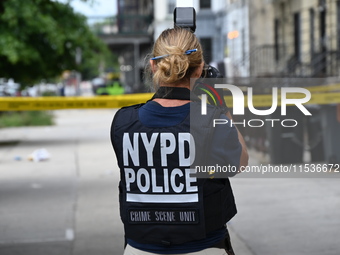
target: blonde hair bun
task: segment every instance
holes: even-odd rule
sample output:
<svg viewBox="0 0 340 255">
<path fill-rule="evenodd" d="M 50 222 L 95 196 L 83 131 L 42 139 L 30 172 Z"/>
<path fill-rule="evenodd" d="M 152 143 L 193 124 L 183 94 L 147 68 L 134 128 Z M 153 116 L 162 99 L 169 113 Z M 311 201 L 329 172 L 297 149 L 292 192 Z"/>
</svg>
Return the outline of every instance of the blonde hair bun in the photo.
<svg viewBox="0 0 340 255">
<path fill-rule="evenodd" d="M 154 85 L 167 84 L 175 84 L 181 82 L 185 79 L 191 80 L 190 78 L 195 69 L 199 67 L 203 61 L 203 55 L 201 46 L 196 36 L 188 30 L 180 28 L 174 28 L 163 31 L 156 41 L 153 48 L 152 54 L 155 58 L 157 68 L 153 74 L 153 81 Z M 188 50 L 196 49 L 190 53 L 186 53 Z"/>
</svg>

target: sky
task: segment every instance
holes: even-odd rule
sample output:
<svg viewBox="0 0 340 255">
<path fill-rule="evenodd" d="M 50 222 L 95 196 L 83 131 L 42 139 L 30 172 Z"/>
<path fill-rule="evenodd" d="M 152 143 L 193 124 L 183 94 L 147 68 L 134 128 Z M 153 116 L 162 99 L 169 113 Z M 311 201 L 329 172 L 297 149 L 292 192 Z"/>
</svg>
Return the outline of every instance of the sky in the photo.
<svg viewBox="0 0 340 255">
<path fill-rule="evenodd" d="M 85 3 L 79 0 L 74 0 L 71 2 L 71 6 L 75 9 L 75 11 L 80 13 L 88 17 L 103 16 L 112 16 L 116 14 L 117 12 L 117 5 L 116 0 L 92 0 L 94 4 L 86 3 Z M 67 2 L 67 0 L 59 0 L 57 1 L 63 2 Z"/>
</svg>

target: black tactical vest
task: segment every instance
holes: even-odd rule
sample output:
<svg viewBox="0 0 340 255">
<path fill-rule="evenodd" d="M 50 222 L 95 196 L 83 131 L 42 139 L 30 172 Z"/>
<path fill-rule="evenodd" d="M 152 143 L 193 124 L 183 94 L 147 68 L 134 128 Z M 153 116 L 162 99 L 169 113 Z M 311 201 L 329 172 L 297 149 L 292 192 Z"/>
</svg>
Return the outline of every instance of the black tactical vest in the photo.
<svg viewBox="0 0 340 255">
<path fill-rule="evenodd" d="M 232 191 L 228 178 L 220 179 L 211 179 L 197 178 L 191 167 L 193 153 L 195 153 L 195 159 L 204 159 L 209 155 L 202 155 L 201 150 L 192 150 L 193 140 L 197 149 L 209 144 L 208 124 L 215 117 L 221 114 L 220 110 L 215 107 L 208 106 L 208 114 L 203 118 L 197 115 L 199 121 L 196 126 L 190 125 L 190 118 L 196 117 L 191 114 L 180 124 L 172 127 L 160 128 L 152 128 L 144 126 L 139 120 L 138 111 L 142 104 L 121 108 L 115 115 L 111 128 L 111 139 L 116 155 L 120 171 L 121 180 L 119 186 L 120 215 L 124 225 L 126 238 L 142 243 L 161 244 L 167 245 L 184 243 L 205 238 L 207 233 L 221 228 L 236 214 L 236 208 Z M 191 102 L 190 107 L 196 107 L 199 113 L 200 107 L 199 103 Z"/>
</svg>

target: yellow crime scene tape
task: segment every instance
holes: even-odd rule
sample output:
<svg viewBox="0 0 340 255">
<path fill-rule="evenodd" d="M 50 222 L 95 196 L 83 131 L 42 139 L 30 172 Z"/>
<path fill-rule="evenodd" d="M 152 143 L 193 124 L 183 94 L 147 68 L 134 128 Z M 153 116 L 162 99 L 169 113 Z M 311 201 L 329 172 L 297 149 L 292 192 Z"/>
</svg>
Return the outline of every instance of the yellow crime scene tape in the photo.
<svg viewBox="0 0 340 255">
<path fill-rule="evenodd" d="M 120 108 L 126 106 L 145 102 L 152 97 L 153 93 L 141 93 L 139 94 L 127 94 L 112 96 L 77 97 L 0 97 L 0 111 L 16 111 L 39 110 L 79 109 L 91 109 Z M 311 99 L 305 105 L 317 104 L 321 105 L 330 104 L 340 104 L 340 84 L 334 84 L 334 85 L 311 87 L 304 87 L 311 92 Z M 272 95 L 265 94 L 267 95 L 253 95 L 252 102 L 254 107 L 271 107 L 273 103 L 272 100 Z M 286 98 L 293 99 L 304 98 L 306 95 L 299 93 L 288 93 Z M 224 96 L 228 106 L 232 109 L 233 101 L 232 96 Z M 278 105 L 281 105 L 281 99 L 280 92 L 278 92 Z M 247 108 L 247 94 L 244 97 L 244 104 Z"/>
<path fill-rule="evenodd" d="M 37 110 L 46 110 L 69 109 L 91 109 L 114 108 L 120 108 L 126 106 L 140 103 L 144 102 L 148 100 L 152 97 L 153 93 L 144 93 L 140 94 L 128 94 L 112 96 L 79 97 L 8 97 L 0 98 L 0 111 L 14 111 Z"/>
<path fill-rule="evenodd" d="M 307 89 L 311 92 L 317 92 L 315 93 L 326 92 L 332 92 L 339 91 L 340 93 L 340 84 L 332 84 L 328 85 L 320 86 L 309 87 L 305 87 L 305 89 Z"/>
</svg>

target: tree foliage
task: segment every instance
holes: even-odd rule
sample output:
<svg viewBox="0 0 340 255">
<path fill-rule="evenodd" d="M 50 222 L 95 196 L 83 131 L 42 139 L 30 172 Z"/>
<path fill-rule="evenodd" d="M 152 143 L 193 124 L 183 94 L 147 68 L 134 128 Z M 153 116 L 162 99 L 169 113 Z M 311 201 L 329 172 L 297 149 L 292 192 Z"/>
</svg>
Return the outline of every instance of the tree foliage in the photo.
<svg viewBox="0 0 340 255">
<path fill-rule="evenodd" d="M 46 79 L 58 76 L 65 70 L 76 70 L 86 72 L 83 74 L 89 76 L 88 72 L 97 71 L 100 64 L 102 64 L 103 57 L 107 57 L 110 53 L 106 45 L 92 33 L 86 22 L 86 17 L 73 11 L 72 7 L 67 2 L 66 4 L 50 0 L 0 0 L 0 77 L 14 78 L 16 81 L 26 85 L 32 84 L 41 79 Z M 77 52 L 81 54 L 81 64 L 77 64 L 76 58 Z"/>
</svg>

